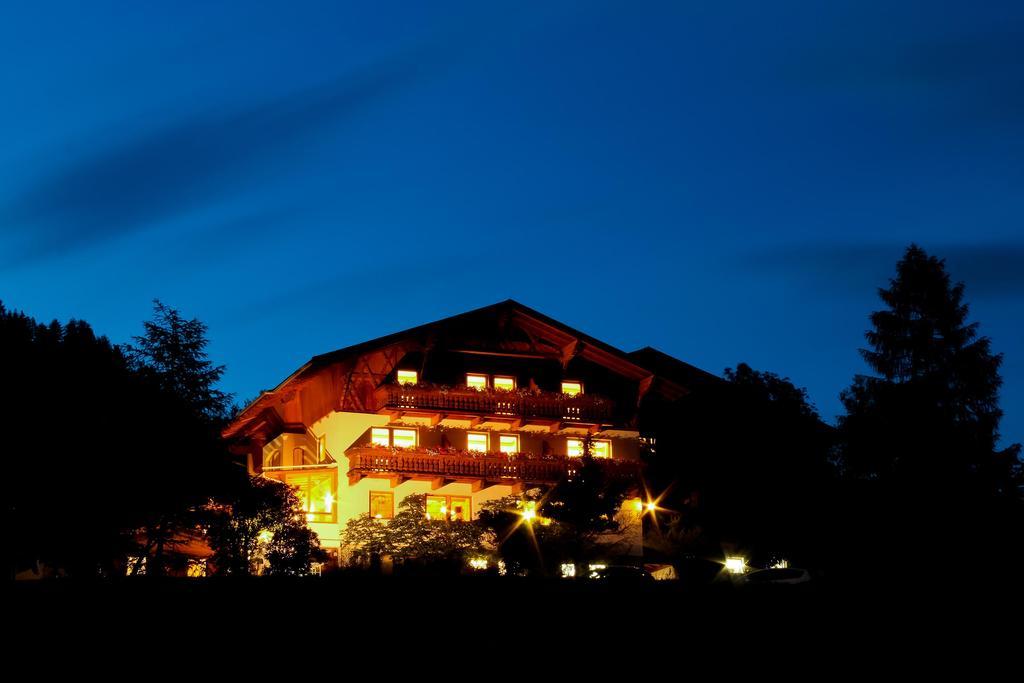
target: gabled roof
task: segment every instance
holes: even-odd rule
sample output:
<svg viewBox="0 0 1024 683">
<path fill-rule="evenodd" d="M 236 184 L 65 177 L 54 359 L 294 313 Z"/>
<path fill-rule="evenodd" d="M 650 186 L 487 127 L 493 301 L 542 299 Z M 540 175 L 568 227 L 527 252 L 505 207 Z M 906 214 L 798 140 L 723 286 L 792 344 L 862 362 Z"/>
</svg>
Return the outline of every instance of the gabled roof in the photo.
<svg viewBox="0 0 1024 683">
<path fill-rule="evenodd" d="M 648 347 L 629 354 L 511 299 L 494 304 L 407 329 L 313 357 L 271 391 L 265 392 L 242 411 L 225 431 L 225 436 L 238 433 L 250 422 L 257 420 L 263 412 L 281 397 L 302 386 L 304 381 L 330 367 L 349 362 L 364 354 L 404 343 L 410 340 L 426 340 L 451 330 L 458 330 L 461 324 L 481 319 L 490 321 L 511 318 L 533 338 L 544 339 L 551 349 L 552 344 L 570 356 L 579 354 L 635 381 L 653 381 L 656 374 L 659 378 L 659 391 L 670 397 L 677 397 L 686 393 L 689 380 L 702 380 L 706 377 L 717 379 L 712 375 Z M 679 371 L 679 367 L 689 368 L 691 375 Z"/>
<path fill-rule="evenodd" d="M 657 375 L 670 379 L 689 388 L 723 382 L 722 378 L 676 358 L 652 347 L 647 346 L 627 354 L 638 364 L 648 369 Z"/>
</svg>

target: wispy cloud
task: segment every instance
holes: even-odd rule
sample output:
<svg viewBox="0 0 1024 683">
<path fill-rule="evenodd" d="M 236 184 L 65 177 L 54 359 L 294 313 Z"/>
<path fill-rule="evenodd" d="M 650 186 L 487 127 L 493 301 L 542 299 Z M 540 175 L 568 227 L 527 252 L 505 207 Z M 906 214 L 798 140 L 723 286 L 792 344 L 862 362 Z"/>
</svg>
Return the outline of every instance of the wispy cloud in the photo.
<svg viewBox="0 0 1024 683">
<path fill-rule="evenodd" d="M 832 245 L 813 244 L 789 247 L 767 248 L 748 255 L 745 263 L 766 272 L 792 278 L 808 286 L 851 294 L 873 292 L 877 287 L 884 286 L 894 274 L 895 265 L 906 247 L 902 244 Z M 1008 243 L 983 244 L 921 245 L 931 254 L 945 259 L 953 280 L 965 282 L 968 297 L 991 298 L 1013 297 L 1024 294 L 1024 243 Z"/>
<path fill-rule="evenodd" d="M 108 144 L 46 171 L 13 196 L 0 200 L 0 223 L 21 240 L 21 245 L 7 259 L 9 263 L 25 263 L 78 250 L 192 211 L 198 206 L 240 189 L 266 166 L 280 163 L 278 156 L 323 135 L 349 116 L 416 81 L 437 64 L 438 54 L 419 51 L 370 65 L 317 87 L 281 94 L 234 108 L 192 114 L 172 124 L 132 137 L 113 138 Z"/>
</svg>

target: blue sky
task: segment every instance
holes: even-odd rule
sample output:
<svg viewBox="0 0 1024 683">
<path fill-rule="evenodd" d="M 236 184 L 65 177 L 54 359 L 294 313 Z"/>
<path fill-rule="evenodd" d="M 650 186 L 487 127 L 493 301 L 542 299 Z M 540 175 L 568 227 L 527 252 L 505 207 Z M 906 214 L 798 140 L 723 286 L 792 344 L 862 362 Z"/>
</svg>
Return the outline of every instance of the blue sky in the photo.
<svg viewBox="0 0 1024 683">
<path fill-rule="evenodd" d="M 245 399 L 274 384 L 314 354 L 511 297 L 627 350 L 649 344 L 716 373 L 741 361 L 793 378 L 830 420 L 840 409 L 838 394 L 863 367 L 857 352 L 871 311 L 904 246 L 913 240 L 947 260 L 954 277 L 965 281 L 973 316 L 1005 357 L 1004 440 L 1024 440 L 1024 4 L 1019 3 L 861 2 L 581 3 L 304 3 L 28 3 L 6 8 L 0 26 L 0 131 L 0 299 L 41 319 L 81 317 L 118 342 L 138 332 L 154 296 L 209 323 L 214 359 L 227 364 L 226 387 Z"/>
</svg>

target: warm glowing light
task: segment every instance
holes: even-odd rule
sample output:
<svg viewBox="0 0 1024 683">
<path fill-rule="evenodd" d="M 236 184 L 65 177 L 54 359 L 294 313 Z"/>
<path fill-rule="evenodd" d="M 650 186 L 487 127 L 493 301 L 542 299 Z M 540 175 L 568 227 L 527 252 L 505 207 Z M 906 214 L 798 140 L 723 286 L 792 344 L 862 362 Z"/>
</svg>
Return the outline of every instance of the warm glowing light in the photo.
<svg viewBox="0 0 1024 683">
<path fill-rule="evenodd" d="M 639 498 L 634 500 L 633 504 L 635 512 L 642 512 L 645 506 Z"/>
<path fill-rule="evenodd" d="M 559 566 L 562 578 L 572 578 L 576 576 L 576 567 L 574 563 L 564 563 Z"/>
<path fill-rule="evenodd" d="M 414 370 L 397 370 L 397 379 L 400 384 L 414 384 L 418 383 L 418 372 Z"/>
<path fill-rule="evenodd" d="M 466 375 L 466 383 L 467 387 L 482 390 L 486 389 L 488 385 L 488 376 L 486 375 L 470 373 Z"/>
<path fill-rule="evenodd" d="M 333 494 L 329 491 L 325 492 L 323 499 L 325 511 L 327 513 L 331 513 L 334 501 L 335 500 Z"/>
<path fill-rule="evenodd" d="M 504 376 L 495 376 L 493 379 L 493 388 L 497 390 L 508 391 L 516 390 L 516 381 L 514 377 Z"/>
<path fill-rule="evenodd" d="M 646 510 L 651 513 L 653 513 L 657 510 L 657 506 L 656 502 L 652 501 L 648 501 L 645 506 Z"/>
<path fill-rule="evenodd" d="M 488 434 L 484 432 L 469 432 L 467 435 L 467 450 L 473 452 L 487 452 L 488 448 Z"/>
<path fill-rule="evenodd" d="M 386 447 L 390 447 L 390 430 L 386 428 L 372 428 L 371 433 L 371 440 L 374 445 Z"/>
<path fill-rule="evenodd" d="M 573 438 L 566 439 L 567 453 L 567 457 L 581 457 L 583 454 L 583 442 L 581 439 Z"/>
<path fill-rule="evenodd" d="M 501 453 L 510 454 L 514 454 L 520 452 L 519 441 L 519 436 L 515 434 L 502 434 L 499 438 L 499 449 Z"/>
<path fill-rule="evenodd" d="M 417 431 L 413 429 L 392 429 L 392 442 L 394 447 L 399 448 L 415 448 L 417 444 Z"/>
<path fill-rule="evenodd" d="M 561 392 L 571 396 L 575 396 L 583 393 L 583 386 L 581 382 L 573 381 L 563 381 L 561 384 Z"/>
<path fill-rule="evenodd" d="M 262 543 L 266 544 L 271 542 L 275 534 L 272 531 L 264 529 L 258 533 L 258 540 Z"/>
<path fill-rule="evenodd" d="M 483 570 L 487 569 L 488 565 L 488 559 L 481 557 L 477 557 L 469 559 L 469 565 L 472 569 L 479 570 Z"/>
<path fill-rule="evenodd" d="M 611 442 L 608 440 L 592 440 L 591 445 L 591 456 L 597 458 L 611 458 Z"/>
<path fill-rule="evenodd" d="M 524 521 L 529 522 L 537 517 L 536 510 L 536 501 L 526 501 L 520 513 Z"/>
<path fill-rule="evenodd" d="M 376 519 L 382 519 L 383 517 L 381 513 L 378 513 L 374 515 L 375 520 Z M 429 520 L 429 516 L 428 514 L 428 518 Z"/>
<path fill-rule="evenodd" d="M 771 568 L 776 569 L 784 569 L 789 567 L 789 563 L 787 559 L 781 558 L 771 565 Z"/>
<path fill-rule="evenodd" d="M 728 572 L 735 574 L 743 574 L 746 570 L 746 563 L 744 558 L 740 557 L 727 557 L 725 560 L 725 567 Z"/>
</svg>

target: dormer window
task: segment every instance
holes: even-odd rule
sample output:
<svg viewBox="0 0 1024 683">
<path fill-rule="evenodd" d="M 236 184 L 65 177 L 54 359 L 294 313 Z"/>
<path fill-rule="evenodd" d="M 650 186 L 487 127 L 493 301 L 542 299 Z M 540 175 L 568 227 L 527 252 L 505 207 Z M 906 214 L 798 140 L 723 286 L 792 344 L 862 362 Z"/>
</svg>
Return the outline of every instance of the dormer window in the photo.
<svg viewBox="0 0 1024 683">
<path fill-rule="evenodd" d="M 561 392 L 566 395 L 575 396 L 583 393 L 583 386 L 582 382 L 576 381 L 562 381 L 561 386 Z"/>
<path fill-rule="evenodd" d="M 397 380 L 399 384 L 418 384 L 418 372 L 414 370 L 397 370 Z"/>
<path fill-rule="evenodd" d="M 515 377 L 507 376 L 494 376 L 493 381 L 493 388 L 497 390 L 506 391 L 512 391 L 516 389 L 516 381 Z"/>
<path fill-rule="evenodd" d="M 466 376 L 466 385 L 467 387 L 479 390 L 485 390 L 488 386 L 488 375 L 469 373 Z"/>
</svg>

